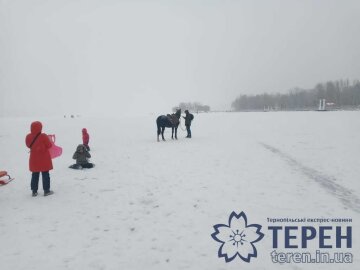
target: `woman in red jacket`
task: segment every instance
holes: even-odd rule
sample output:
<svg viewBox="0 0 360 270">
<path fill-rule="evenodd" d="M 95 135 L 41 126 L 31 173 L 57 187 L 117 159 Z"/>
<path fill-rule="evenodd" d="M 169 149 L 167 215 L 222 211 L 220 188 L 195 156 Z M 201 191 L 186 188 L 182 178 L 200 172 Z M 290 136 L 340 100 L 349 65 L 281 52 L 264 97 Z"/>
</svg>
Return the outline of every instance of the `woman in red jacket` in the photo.
<svg viewBox="0 0 360 270">
<path fill-rule="evenodd" d="M 50 156 L 49 149 L 52 145 L 50 139 L 46 134 L 41 132 L 42 130 L 42 126 L 41 122 L 36 121 L 31 124 L 31 132 L 26 137 L 25 141 L 28 148 L 30 148 L 29 168 L 32 173 L 31 184 L 32 195 L 37 197 L 38 184 L 39 180 L 40 172 L 42 173 L 42 177 L 44 193 L 45 197 L 54 193 L 50 189 L 50 178 L 49 171 L 53 169 L 52 161 Z"/>
<path fill-rule="evenodd" d="M 90 151 L 90 148 L 88 144 L 89 144 L 89 135 L 86 128 L 84 128 L 83 127 L 82 132 L 83 145 L 86 147 L 87 151 Z"/>
</svg>

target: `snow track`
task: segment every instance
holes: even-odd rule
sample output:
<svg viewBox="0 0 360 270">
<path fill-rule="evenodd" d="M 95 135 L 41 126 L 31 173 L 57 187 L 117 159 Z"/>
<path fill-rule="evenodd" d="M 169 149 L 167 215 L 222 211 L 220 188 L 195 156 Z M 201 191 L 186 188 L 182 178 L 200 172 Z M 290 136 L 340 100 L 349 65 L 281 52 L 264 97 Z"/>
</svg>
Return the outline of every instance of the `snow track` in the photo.
<svg viewBox="0 0 360 270">
<path fill-rule="evenodd" d="M 264 143 L 260 143 L 263 147 L 280 157 L 285 161 L 292 167 L 299 170 L 306 176 L 316 182 L 323 187 L 323 188 L 336 197 L 347 207 L 360 214 L 360 199 L 356 195 L 352 193 L 352 191 L 338 184 L 337 185 L 337 180 L 335 177 L 329 176 L 314 169 L 306 166 L 302 164 L 298 161 L 289 155 L 274 147 Z"/>
</svg>

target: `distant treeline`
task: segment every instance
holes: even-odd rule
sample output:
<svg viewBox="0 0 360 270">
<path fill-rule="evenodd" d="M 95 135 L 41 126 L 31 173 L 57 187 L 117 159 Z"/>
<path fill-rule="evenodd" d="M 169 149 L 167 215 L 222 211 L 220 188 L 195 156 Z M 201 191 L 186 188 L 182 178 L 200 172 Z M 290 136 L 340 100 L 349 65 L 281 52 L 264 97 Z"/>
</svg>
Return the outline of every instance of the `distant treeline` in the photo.
<svg viewBox="0 0 360 270">
<path fill-rule="evenodd" d="M 267 93 L 256 95 L 240 95 L 232 104 L 232 108 L 236 111 L 281 110 L 313 110 L 318 108 L 320 98 L 321 99 L 325 99 L 329 109 L 352 109 L 360 107 L 360 82 L 355 80 L 352 84 L 347 80 L 339 80 L 337 81 L 329 81 L 325 83 L 319 83 L 312 89 L 307 89 L 295 88 L 290 90 L 285 94 L 267 94 Z"/>
<path fill-rule="evenodd" d="M 177 106 L 173 107 L 173 109 L 171 109 L 175 112 L 179 107 L 182 111 L 188 110 L 194 112 L 209 112 L 210 110 L 210 106 L 206 105 L 202 105 L 201 103 L 197 102 L 192 102 L 194 103 L 188 102 L 182 102 Z"/>
</svg>

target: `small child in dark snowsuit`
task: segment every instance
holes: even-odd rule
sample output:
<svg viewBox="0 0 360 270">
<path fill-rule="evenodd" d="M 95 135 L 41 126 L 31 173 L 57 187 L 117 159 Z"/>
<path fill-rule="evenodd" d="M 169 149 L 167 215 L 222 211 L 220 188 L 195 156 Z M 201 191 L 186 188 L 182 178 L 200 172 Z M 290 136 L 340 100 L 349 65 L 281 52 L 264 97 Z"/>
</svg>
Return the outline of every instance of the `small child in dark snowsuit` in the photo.
<svg viewBox="0 0 360 270">
<path fill-rule="evenodd" d="M 91 156 L 86 147 L 82 144 L 80 144 L 79 146 L 78 144 L 76 151 L 73 156 L 73 160 L 74 158 L 76 160 L 76 164 L 71 165 L 69 168 L 75 169 L 92 168 L 95 166 L 93 163 L 89 163 L 88 160 Z"/>
</svg>

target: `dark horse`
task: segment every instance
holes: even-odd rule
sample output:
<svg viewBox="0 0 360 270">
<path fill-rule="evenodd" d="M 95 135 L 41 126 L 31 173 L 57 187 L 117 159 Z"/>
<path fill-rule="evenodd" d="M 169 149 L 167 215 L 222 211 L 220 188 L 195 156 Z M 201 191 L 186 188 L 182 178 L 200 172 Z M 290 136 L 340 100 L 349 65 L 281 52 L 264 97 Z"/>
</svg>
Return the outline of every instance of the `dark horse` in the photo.
<svg viewBox="0 0 360 270">
<path fill-rule="evenodd" d="M 162 140 L 165 141 L 164 134 L 165 127 L 172 128 L 172 139 L 174 139 L 174 130 L 175 132 L 175 139 L 177 139 L 177 131 L 180 121 L 181 113 L 181 109 L 178 109 L 175 114 L 169 115 L 171 114 L 165 115 L 167 116 L 163 115 L 159 116 L 156 121 L 157 125 L 157 141 L 159 141 L 159 136 L 161 132 L 162 138 Z"/>
</svg>

